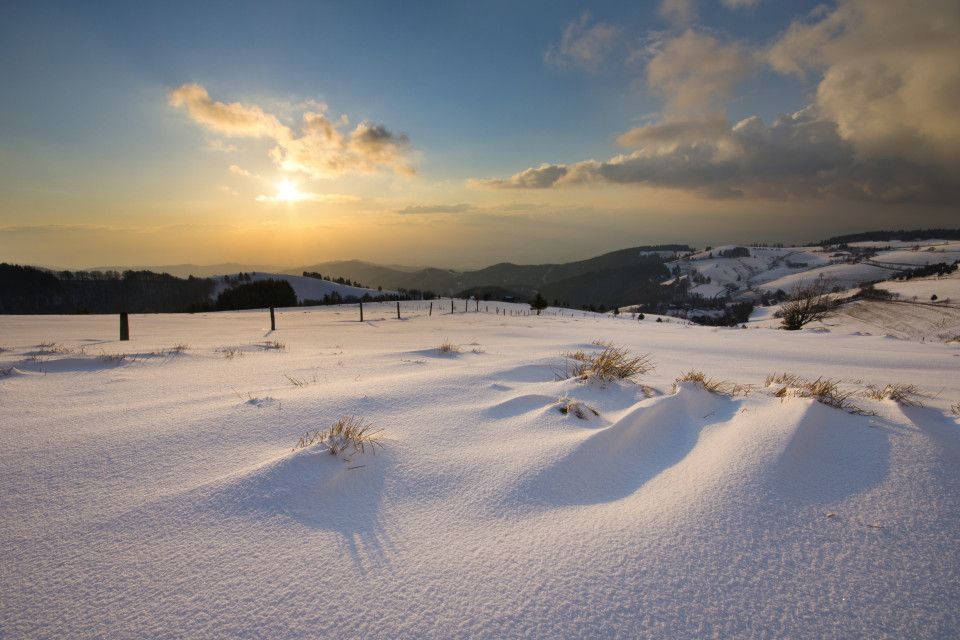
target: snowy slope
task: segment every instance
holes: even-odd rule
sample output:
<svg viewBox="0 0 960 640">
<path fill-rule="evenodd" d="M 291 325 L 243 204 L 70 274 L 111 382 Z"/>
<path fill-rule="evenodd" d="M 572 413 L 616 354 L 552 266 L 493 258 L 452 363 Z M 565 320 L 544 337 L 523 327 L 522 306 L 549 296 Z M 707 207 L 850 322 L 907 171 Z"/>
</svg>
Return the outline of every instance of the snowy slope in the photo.
<svg viewBox="0 0 960 640">
<path fill-rule="evenodd" d="M 119 344 L 115 316 L 0 317 L 0 637 L 70 637 L 237 638 L 947 638 L 960 636 L 960 420 L 950 408 L 960 400 L 959 345 L 853 335 L 839 326 L 831 333 L 720 329 L 566 312 L 527 317 L 522 306 L 481 305 L 481 313 L 448 313 L 426 303 L 403 303 L 403 320 L 396 320 L 394 305 L 370 305 L 363 324 L 349 307 L 280 310 L 274 332 L 264 311 L 131 317 L 132 341 Z M 764 386 L 767 375 L 786 371 L 808 378 L 828 377 L 859 393 L 871 384 L 910 383 L 937 397 L 914 397 L 923 407 L 861 397 L 851 399 L 868 415 L 856 415 Z M 558 380 L 565 350 L 592 350 L 598 337 L 654 358 L 657 367 L 634 383 Z M 353 413 L 384 429 L 388 439 L 375 455 L 330 456 L 322 444 L 292 452 L 300 435 Z M 674 379 L 691 369 L 750 386 L 749 396 L 725 397 Z M 558 411 L 561 397 L 588 404 L 600 414 L 583 420 Z M 444 355 L 437 348 L 447 340 L 461 349 Z"/>
<path fill-rule="evenodd" d="M 257 272 L 250 276 L 252 281 L 272 279 L 289 281 L 294 290 L 300 303 L 306 300 L 322 300 L 324 295 L 331 295 L 335 292 L 339 293 L 343 298 L 350 296 L 361 298 L 366 294 L 375 297 L 379 295 L 390 295 L 394 292 L 348 286 L 320 279 L 294 275 Z M 214 297 L 229 286 L 224 280 L 225 275 L 220 275 L 213 278 L 217 283 L 217 288 L 214 293 Z M 229 274 L 230 277 L 236 277 L 236 274 Z"/>
<path fill-rule="evenodd" d="M 709 298 L 724 294 L 728 286 L 741 294 L 754 290 L 758 292 L 773 293 L 779 290 L 790 292 L 799 282 L 810 282 L 822 276 L 841 289 L 857 288 L 862 283 L 886 280 L 896 276 L 905 269 L 943 262 L 949 264 L 960 259 L 960 242 L 931 240 L 914 243 L 893 242 L 884 243 L 876 255 L 869 259 L 853 262 L 849 252 L 817 247 L 793 247 L 787 248 L 747 247 L 751 255 L 747 257 L 733 258 L 722 257 L 719 253 L 732 249 L 735 245 L 717 247 L 668 264 L 671 269 L 679 266 L 683 274 L 692 276 L 694 272 L 711 282 L 693 286 L 689 292 Z M 875 247 L 877 243 L 853 243 L 854 247 Z"/>
</svg>

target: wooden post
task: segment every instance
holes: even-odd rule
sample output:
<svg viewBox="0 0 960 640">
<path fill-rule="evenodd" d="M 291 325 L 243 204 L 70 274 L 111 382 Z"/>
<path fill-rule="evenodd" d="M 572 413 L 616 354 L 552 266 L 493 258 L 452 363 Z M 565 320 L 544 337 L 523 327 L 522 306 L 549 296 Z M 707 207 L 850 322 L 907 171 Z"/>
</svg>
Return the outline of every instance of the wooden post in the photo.
<svg viewBox="0 0 960 640">
<path fill-rule="evenodd" d="M 454 302 L 452 298 L 451 300 L 451 314 L 455 313 L 454 312 Z"/>
<path fill-rule="evenodd" d="M 432 315 L 433 302 L 431 300 L 429 310 L 429 316 L 433 316 Z"/>
<path fill-rule="evenodd" d="M 120 341 L 129 341 L 129 331 L 128 312 L 120 312 Z"/>
<path fill-rule="evenodd" d="M 400 305 L 398 300 L 397 303 L 397 318 L 400 319 L 401 319 L 400 310 Z"/>
<path fill-rule="evenodd" d="M 269 309 L 270 315 L 271 331 L 275 331 L 275 317 L 274 308 L 272 305 Z"/>
<path fill-rule="evenodd" d="M 363 322 L 363 314 L 362 299 L 359 304 L 360 316 L 360 322 Z"/>
<path fill-rule="evenodd" d="M 476 298 L 476 311 L 479 312 L 479 298 Z"/>
</svg>

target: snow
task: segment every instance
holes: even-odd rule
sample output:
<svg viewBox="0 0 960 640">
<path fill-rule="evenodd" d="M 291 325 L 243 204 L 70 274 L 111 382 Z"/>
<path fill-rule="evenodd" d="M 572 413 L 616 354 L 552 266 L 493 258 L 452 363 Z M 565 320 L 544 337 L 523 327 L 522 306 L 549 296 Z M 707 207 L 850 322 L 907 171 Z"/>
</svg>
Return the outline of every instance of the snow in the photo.
<svg viewBox="0 0 960 640">
<path fill-rule="evenodd" d="M 316 278 L 286 274 L 257 272 L 250 274 L 249 281 L 270 280 L 285 280 L 290 283 L 297 297 L 298 302 L 302 303 L 307 300 L 319 301 L 323 299 L 324 295 L 331 295 L 335 292 L 345 298 L 351 295 L 360 300 L 366 293 L 372 297 L 395 294 L 394 292 L 343 285 L 333 282 Z M 217 284 L 213 297 L 231 286 L 224 281 L 225 275 L 213 276 Z M 237 274 L 227 274 L 231 277 L 236 277 Z"/>
<path fill-rule="evenodd" d="M 951 408 L 960 401 L 960 344 L 857 335 L 858 325 L 835 318 L 829 332 L 723 329 L 551 310 L 541 316 L 524 315 L 524 306 L 481 302 L 480 312 L 450 314 L 448 303 L 404 302 L 400 321 L 394 303 L 365 305 L 362 324 L 356 306 L 280 309 L 272 332 L 266 311 L 130 317 L 132 341 L 119 343 L 117 316 L 0 316 L 0 637 L 376 638 L 954 638 L 960 633 L 960 419 Z M 786 371 L 813 380 L 823 375 L 854 391 L 891 383 L 914 384 L 926 393 L 919 407 L 855 396 L 864 414 L 851 414 L 802 397 L 777 398 L 765 378 Z M 657 368 L 632 382 L 562 380 L 563 352 L 593 349 L 599 338 L 653 357 Z M 293 451 L 299 437 L 352 413 L 385 430 L 384 448 L 342 459 L 319 444 Z M 747 396 L 725 397 L 674 379 L 691 370 L 753 387 Z M 599 413 L 584 420 L 558 411 L 560 398 L 586 403 Z M 443 355 L 437 348 L 446 341 L 461 348 Z"/>
<path fill-rule="evenodd" d="M 711 282 L 692 287 L 690 293 L 712 298 L 721 293 L 728 284 L 744 293 L 750 289 L 772 293 L 781 290 L 788 293 L 801 282 L 808 283 L 821 277 L 842 289 L 857 288 L 863 283 L 883 281 L 896 276 L 906 269 L 939 263 L 951 264 L 960 258 L 960 241 L 928 240 L 914 243 L 895 242 L 883 243 L 855 243 L 850 246 L 881 248 L 876 255 L 866 261 L 851 262 L 846 260 L 850 255 L 841 251 L 826 251 L 820 247 L 800 247 L 778 248 L 748 246 L 751 256 L 739 258 L 720 257 L 720 252 L 732 249 L 737 245 L 729 245 L 697 253 L 685 259 L 668 263 L 670 269 L 678 265 L 685 273 L 695 271 L 705 278 L 710 278 Z"/>
</svg>

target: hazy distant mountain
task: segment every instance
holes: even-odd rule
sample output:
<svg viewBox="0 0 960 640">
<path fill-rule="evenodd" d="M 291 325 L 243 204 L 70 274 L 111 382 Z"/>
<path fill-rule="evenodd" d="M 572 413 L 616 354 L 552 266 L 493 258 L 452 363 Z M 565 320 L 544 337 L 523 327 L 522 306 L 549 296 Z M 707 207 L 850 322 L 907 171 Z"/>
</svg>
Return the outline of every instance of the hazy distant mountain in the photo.
<svg viewBox="0 0 960 640">
<path fill-rule="evenodd" d="M 385 289 L 432 291 L 440 295 L 452 295 L 480 288 L 496 287 L 524 297 L 540 290 L 551 299 L 558 298 L 576 305 L 593 302 L 607 302 L 622 290 L 635 286 L 638 278 L 645 281 L 648 274 L 646 268 L 678 253 L 692 251 L 687 245 L 667 245 L 663 246 L 643 246 L 611 252 L 594 258 L 561 264 L 521 265 L 510 263 L 501 263 L 478 270 L 464 272 L 430 267 L 412 271 L 394 267 L 386 267 L 359 261 L 342 261 L 317 264 L 294 271 L 285 271 L 299 275 L 304 271 L 314 271 L 326 276 L 347 278 L 368 287 L 381 286 Z M 584 282 L 574 284 L 574 279 L 583 278 Z M 612 281 L 621 281 L 623 285 L 613 285 Z M 586 291 L 572 291 L 586 286 Z M 563 283 L 570 280 L 569 286 Z"/>
<path fill-rule="evenodd" d="M 212 265 L 199 265 L 189 264 L 154 266 L 123 266 L 93 267 L 84 271 L 116 271 L 122 273 L 127 270 L 146 270 L 158 273 L 166 273 L 181 278 L 186 278 L 191 275 L 195 277 L 205 278 L 219 275 L 255 272 L 288 273 L 285 268 L 272 265 L 255 265 L 236 263 L 223 263 Z"/>
</svg>

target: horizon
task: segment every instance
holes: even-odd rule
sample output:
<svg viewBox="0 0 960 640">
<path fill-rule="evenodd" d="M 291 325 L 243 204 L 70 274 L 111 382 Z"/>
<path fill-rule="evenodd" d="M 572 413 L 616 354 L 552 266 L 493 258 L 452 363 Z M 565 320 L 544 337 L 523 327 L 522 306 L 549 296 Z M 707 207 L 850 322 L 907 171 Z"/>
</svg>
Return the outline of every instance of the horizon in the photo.
<svg viewBox="0 0 960 640">
<path fill-rule="evenodd" d="M 629 6 L 613 3 L 538 2 L 399 6 L 377 1 L 345 5 L 296 1 L 268 7 L 246 2 L 223 7 L 172 2 L 160 7 L 101 2 L 80 6 L 55 0 L 13 6 L 0 29 L 0 80 L 8 90 L 0 109 L 0 261 L 78 269 L 80 264 L 173 265 L 251 264 L 300 266 L 339 261 L 470 270 L 503 262 L 535 264 L 572 262 L 635 246 L 683 242 L 693 247 L 754 243 L 803 245 L 823 238 L 874 229 L 951 228 L 960 202 L 960 122 L 954 98 L 960 79 L 960 10 L 946 0 L 926 0 L 906 6 L 893 0 L 780 3 L 758 0 L 664 0 Z"/>
</svg>

